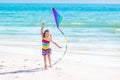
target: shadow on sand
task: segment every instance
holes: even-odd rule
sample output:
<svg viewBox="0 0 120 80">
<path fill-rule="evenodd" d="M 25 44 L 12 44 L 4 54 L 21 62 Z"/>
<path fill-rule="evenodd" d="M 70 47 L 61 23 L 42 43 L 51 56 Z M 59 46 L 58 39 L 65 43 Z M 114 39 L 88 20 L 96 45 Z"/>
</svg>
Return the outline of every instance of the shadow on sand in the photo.
<svg viewBox="0 0 120 80">
<path fill-rule="evenodd" d="M 37 68 L 29 69 L 25 69 L 13 71 L 5 72 L 0 72 L 0 75 L 12 74 L 23 73 L 29 73 L 41 71 L 44 71 L 45 69 L 41 67 L 42 68 Z"/>
</svg>

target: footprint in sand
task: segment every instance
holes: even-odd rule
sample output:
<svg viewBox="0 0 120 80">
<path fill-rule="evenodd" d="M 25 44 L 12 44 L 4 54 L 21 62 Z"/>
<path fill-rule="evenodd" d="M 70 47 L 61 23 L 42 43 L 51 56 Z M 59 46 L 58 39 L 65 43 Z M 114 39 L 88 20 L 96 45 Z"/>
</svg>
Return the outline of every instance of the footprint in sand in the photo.
<svg viewBox="0 0 120 80">
<path fill-rule="evenodd" d="M 16 76 L 15 77 L 15 78 L 19 78 L 20 79 L 22 77 Z"/>
<path fill-rule="evenodd" d="M 25 63 L 29 60 L 28 59 L 24 59 L 24 65 L 21 67 L 26 68 L 26 67 Z"/>
<path fill-rule="evenodd" d="M 0 69 L 2 69 L 6 66 L 0 65 Z"/>
<path fill-rule="evenodd" d="M 38 66 L 41 66 L 39 63 Z"/>
<path fill-rule="evenodd" d="M 28 61 L 28 59 L 24 59 L 24 61 Z"/>
<path fill-rule="evenodd" d="M 54 69 L 59 70 L 63 70 L 61 68 L 57 68 L 57 67 Z"/>
<path fill-rule="evenodd" d="M 1 65 L 0 64 L 0 69 L 2 69 L 6 66 Z M 5 63 L 3 62 L 5 61 L 1 61 L 1 64 Z"/>
<path fill-rule="evenodd" d="M 1 61 L 1 63 L 4 63 L 4 61 Z"/>
</svg>

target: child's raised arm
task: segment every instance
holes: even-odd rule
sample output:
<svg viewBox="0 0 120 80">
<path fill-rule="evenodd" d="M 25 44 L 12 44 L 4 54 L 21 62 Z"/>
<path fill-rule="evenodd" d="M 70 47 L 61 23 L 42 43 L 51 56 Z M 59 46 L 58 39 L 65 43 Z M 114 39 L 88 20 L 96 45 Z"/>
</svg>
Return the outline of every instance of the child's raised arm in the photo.
<svg viewBox="0 0 120 80">
<path fill-rule="evenodd" d="M 41 36 L 43 37 L 44 25 L 44 20 L 42 23 L 41 32 Z"/>
</svg>

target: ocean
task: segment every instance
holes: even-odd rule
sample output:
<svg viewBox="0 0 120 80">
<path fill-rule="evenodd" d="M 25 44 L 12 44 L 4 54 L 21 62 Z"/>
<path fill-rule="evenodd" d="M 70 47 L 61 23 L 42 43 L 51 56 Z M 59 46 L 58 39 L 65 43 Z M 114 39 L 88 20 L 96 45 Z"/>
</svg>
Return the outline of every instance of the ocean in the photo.
<svg viewBox="0 0 120 80">
<path fill-rule="evenodd" d="M 41 42 L 40 30 L 42 21 L 45 21 L 45 29 L 49 28 L 53 36 L 53 39 L 63 46 L 64 49 L 65 47 L 64 36 L 57 30 L 51 8 L 55 8 L 63 18 L 63 19 L 60 25 L 61 30 L 62 30 L 67 37 L 68 45 L 69 52 L 73 53 L 82 54 L 102 55 L 109 55 L 120 56 L 120 5 L 118 4 L 31 4 L 14 4 L 7 3 L 5 4 L 0 4 L 0 38 L 3 39 L 7 39 L 8 41 L 11 39 L 16 39 L 21 40 L 28 39 L 30 40 L 39 42 L 40 44 L 36 43 L 32 44 L 33 43 L 17 43 L 17 40 L 16 43 L 0 43 L 2 45 L 7 45 L 11 46 L 15 45 L 15 44 L 19 46 L 25 44 L 23 45 L 27 45 L 31 44 L 35 46 L 41 46 Z"/>
</svg>

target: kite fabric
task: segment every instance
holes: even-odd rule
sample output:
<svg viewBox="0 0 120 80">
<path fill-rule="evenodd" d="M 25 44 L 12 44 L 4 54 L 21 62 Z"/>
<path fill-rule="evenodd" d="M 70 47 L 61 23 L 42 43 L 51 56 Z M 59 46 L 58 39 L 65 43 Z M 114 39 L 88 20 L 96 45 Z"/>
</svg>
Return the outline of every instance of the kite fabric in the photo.
<svg viewBox="0 0 120 80">
<path fill-rule="evenodd" d="M 61 29 L 60 30 L 59 26 L 63 18 L 62 19 L 62 15 L 61 17 L 60 15 L 53 7 L 52 9 L 54 16 L 54 17 L 56 24 L 56 25 L 60 32 L 65 36 Z"/>
<path fill-rule="evenodd" d="M 63 35 L 65 38 L 65 43 L 66 47 L 64 52 L 62 56 L 63 57 L 61 57 L 54 63 L 52 64 L 55 65 L 57 63 L 63 58 L 67 51 L 67 39 L 65 35 L 59 27 L 60 27 L 60 24 L 63 18 L 62 17 L 53 7 L 52 10 L 56 24 L 56 25 L 58 29 Z"/>
<path fill-rule="evenodd" d="M 57 26 L 58 28 L 60 24 L 63 18 L 62 19 L 62 15 L 61 17 L 60 15 L 53 7 L 52 9 L 54 16 L 54 18 Z"/>
</svg>

